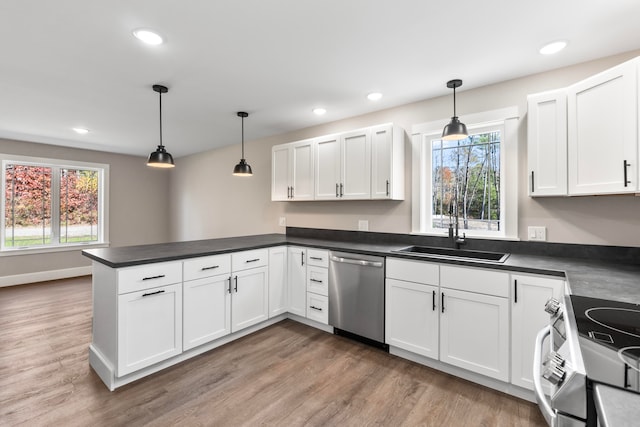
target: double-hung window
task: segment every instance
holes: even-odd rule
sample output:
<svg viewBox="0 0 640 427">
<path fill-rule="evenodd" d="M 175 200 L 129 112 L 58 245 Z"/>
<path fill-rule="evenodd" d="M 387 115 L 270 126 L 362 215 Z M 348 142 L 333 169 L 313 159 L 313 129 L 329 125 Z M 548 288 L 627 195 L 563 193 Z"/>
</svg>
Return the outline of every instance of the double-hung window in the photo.
<svg viewBox="0 0 640 427">
<path fill-rule="evenodd" d="M 441 133 L 446 121 L 413 126 L 413 233 L 447 235 L 450 228 L 458 227 L 459 233 L 470 237 L 517 238 L 517 108 L 489 112 L 465 117 L 469 135 L 466 139 L 455 141 L 442 140 Z"/>
<path fill-rule="evenodd" d="M 0 155 L 2 170 L 2 207 L 0 251 L 5 254 L 59 250 L 80 245 L 99 245 L 107 243 L 107 205 L 108 165 L 100 164 L 5 155 Z"/>
</svg>

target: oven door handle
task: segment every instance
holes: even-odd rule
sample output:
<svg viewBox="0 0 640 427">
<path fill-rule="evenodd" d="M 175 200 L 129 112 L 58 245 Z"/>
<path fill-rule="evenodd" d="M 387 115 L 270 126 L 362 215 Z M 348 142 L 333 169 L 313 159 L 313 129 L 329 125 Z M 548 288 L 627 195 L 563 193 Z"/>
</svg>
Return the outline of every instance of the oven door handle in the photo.
<svg viewBox="0 0 640 427">
<path fill-rule="evenodd" d="M 542 413 L 545 419 L 550 426 L 557 426 L 557 416 L 545 394 L 543 389 L 541 380 L 542 376 L 542 354 L 544 343 L 551 333 L 551 326 L 545 326 L 542 330 L 540 330 L 536 336 L 533 365 L 533 377 L 535 396 Z"/>
</svg>

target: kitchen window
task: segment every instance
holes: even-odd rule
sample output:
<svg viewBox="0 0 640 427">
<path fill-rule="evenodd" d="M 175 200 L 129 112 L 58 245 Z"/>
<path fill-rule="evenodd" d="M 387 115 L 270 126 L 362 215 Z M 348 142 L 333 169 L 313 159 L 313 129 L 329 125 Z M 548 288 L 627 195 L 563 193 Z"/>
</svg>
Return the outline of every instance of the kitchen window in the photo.
<svg viewBox="0 0 640 427">
<path fill-rule="evenodd" d="M 0 155 L 2 162 L 2 207 L 0 251 L 4 254 L 32 253 L 75 248 L 90 245 L 104 245 L 107 241 L 107 199 L 108 165 L 16 156 Z"/>
<path fill-rule="evenodd" d="M 440 138 L 446 120 L 413 126 L 413 233 L 448 236 L 449 223 L 454 226 L 457 212 L 459 233 L 470 237 L 517 238 L 517 109 L 512 108 L 464 116 L 469 132 L 468 138 L 457 141 L 445 141 Z"/>
</svg>

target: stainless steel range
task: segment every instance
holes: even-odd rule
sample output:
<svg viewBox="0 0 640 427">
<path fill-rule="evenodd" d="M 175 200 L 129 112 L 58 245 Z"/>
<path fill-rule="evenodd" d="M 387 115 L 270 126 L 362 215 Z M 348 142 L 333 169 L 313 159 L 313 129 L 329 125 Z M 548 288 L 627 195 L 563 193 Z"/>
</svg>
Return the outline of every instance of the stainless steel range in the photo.
<svg viewBox="0 0 640 427">
<path fill-rule="evenodd" d="M 553 426 L 597 426 L 597 413 L 593 395 L 593 385 L 599 383 L 616 387 L 631 393 L 640 393 L 640 305 L 573 295 L 565 295 L 562 301 L 550 300 L 545 308 L 550 314 L 550 325 L 538 333 L 534 366 L 534 376 L 538 403 L 549 424 Z M 541 377 L 551 382 L 551 392 L 548 397 L 543 393 Z M 544 342 L 549 335 L 551 340 L 548 352 L 543 351 Z"/>
</svg>

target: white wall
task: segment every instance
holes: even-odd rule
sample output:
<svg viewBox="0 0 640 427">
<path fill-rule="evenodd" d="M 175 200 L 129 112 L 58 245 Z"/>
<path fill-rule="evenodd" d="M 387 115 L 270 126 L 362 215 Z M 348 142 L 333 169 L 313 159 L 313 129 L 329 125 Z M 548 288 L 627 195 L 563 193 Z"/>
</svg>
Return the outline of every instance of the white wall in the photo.
<svg viewBox="0 0 640 427">
<path fill-rule="evenodd" d="M 411 180 L 409 136 L 406 136 L 406 201 L 310 202 L 270 202 L 271 146 L 278 144 L 388 122 L 399 124 L 409 133 L 413 125 L 451 117 L 451 96 L 449 95 L 326 124 L 278 136 L 245 143 L 246 158 L 254 170 L 253 178 L 232 177 L 231 171 L 239 159 L 240 146 L 236 145 L 180 159 L 171 180 L 171 219 L 173 240 L 187 240 L 278 232 L 284 232 L 284 228 L 278 226 L 278 217 L 285 216 L 288 226 L 356 230 L 359 219 L 369 219 L 369 230 L 379 232 L 409 233 L 411 229 Z M 579 65 L 457 93 L 458 114 L 464 123 L 464 115 L 513 106 L 518 106 L 520 113 L 519 138 L 519 238 L 525 239 L 528 225 L 547 226 L 547 240 L 554 242 L 633 246 L 640 246 L 640 197 L 626 196 L 532 199 L 527 196 L 526 139 L 526 94 L 564 87 L 640 54 L 636 51 Z"/>
</svg>

